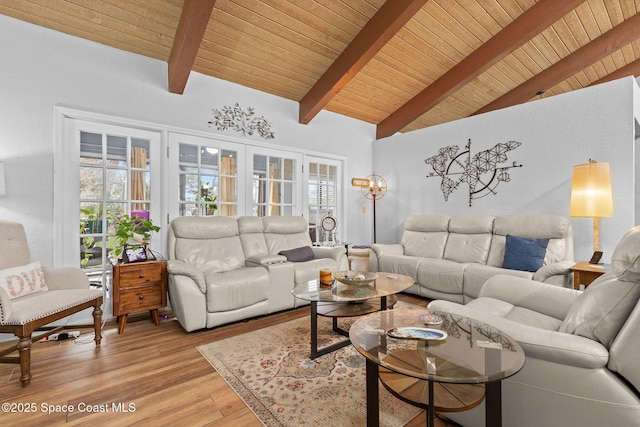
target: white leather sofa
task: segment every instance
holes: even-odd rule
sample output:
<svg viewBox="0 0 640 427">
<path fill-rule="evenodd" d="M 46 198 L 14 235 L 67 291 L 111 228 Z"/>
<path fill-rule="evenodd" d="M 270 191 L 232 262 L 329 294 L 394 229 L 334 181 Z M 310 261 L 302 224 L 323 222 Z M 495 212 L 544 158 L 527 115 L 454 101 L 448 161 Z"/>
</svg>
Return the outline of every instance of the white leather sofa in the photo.
<svg viewBox="0 0 640 427">
<path fill-rule="evenodd" d="M 457 314 L 476 319 L 496 327 L 518 341 L 526 353 L 525 365 L 520 372 L 502 382 L 503 425 L 520 427 L 539 426 L 581 427 L 588 426 L 640 426 L 640 233 L 640 227 L 635 227 L 624 235 L 612 255 L 612 271 L 600 277 L 590 285 L 583 292 L 510 276 L 497 275 L 487 281 L 478 298 L 465 305 L 442 300 L 433 301 L 427 306 L 430 310 Z M 446 415 L 466 427 L 484 427 L 484 404 L 470 411 Z"/>
<path fill-rule="evenodd" d="M 304 303 L 291 295 L 294 285 L 316 278 L 320 269 L 345 270 L 349 267 L 345 247 L 321 248 L 312 247 L 306 219 L 297 216 L 251 217 L 236 218 L 219 216 L 203 217 L 180 217 L 173 220 L 168 231 L 168 285 L 171 308 L 186 332 L 219 325 L 295 307 Z M 278 253 L 294 249 L 291 259 L 301 253 L 311 254 L 312 259 L 296 262 L 288 261 L 287 256 Z"/>
<path fill-rule="evenodd" d="M 412 277 L 415 283 L 407 292 L 433 299 L 444 299 L 461 303 L 465 303 L 477 298 L 486 280 L 498 273 L 550 283 L 564 287 L 572 287 L 573 280 L 570 268 L 573 264 L 573 234 L 569 218 L 551 215 L 531 214 L 494 216 L 484 215 L 463 215 L 453 216 L 433 214 L 410 215 L 404 222 L 401 244 L 372 244 L 370 256 L 370 270 L 398 273 Z M 529 239 L 548 239 L 547 246 L 540 251 L 539 268 L 532 271 L 505 268 L 505 254 L 509 254 L 513 261 L 517 248 L 515 242 L 524 242 L 528 245 Z"/>
</svg>

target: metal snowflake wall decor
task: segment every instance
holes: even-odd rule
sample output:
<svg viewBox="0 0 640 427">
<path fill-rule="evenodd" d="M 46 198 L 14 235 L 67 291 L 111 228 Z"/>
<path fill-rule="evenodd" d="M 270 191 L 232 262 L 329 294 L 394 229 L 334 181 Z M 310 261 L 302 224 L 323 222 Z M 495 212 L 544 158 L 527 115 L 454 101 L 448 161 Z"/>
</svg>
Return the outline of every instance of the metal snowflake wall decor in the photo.
<svg viewBox="0 0 640 427">
<path fill-rule="evenodd" d="M 426 164 L 431 165 L 434 171 L 428 174 L 427 178 L 438 176 L 441 177 L 441 188 L 446 202 L 450 194 L 462 183 L 467 183 L 469 190 L 469 207 L 474 199 L 481 198 L 491 194 L 496 194 L 496 187 L 502 182 L 510 181 L 509 169 L 523 166 L 514 161 L 512 165 L 499 167 L 498 164 L 508 161 L 506 153 L 519 147 L 522 143 L 515 141 L 510 141 L 506 143 L 499 143 L 490 149 L 479 152 L 471 156 L 471 140 L 469 139 L 464 151 L 460 152 L 457 145 L 439 148 L 438 154 L 424 160 Z"/>
<path fill-rule="evenodd" d="M 274 139 L 274 133 L 271 129 L 271 123 L 262 116 L 258 117 L 253 117 L 255 113 L 253 107 L 247 107 L 246 111 L 237 103 L 233 106 L 225 106 L 220 110 L 216 109 L 212 109 L 214 119 L 208 122 L 210 126 L 215 125 L 217 130 L 225 130 L 230 129 L 237 132 L 241 132 L 243 136 L 252 135 L 255 131 L 262 137 L 266 139 Z"/>
</svg>

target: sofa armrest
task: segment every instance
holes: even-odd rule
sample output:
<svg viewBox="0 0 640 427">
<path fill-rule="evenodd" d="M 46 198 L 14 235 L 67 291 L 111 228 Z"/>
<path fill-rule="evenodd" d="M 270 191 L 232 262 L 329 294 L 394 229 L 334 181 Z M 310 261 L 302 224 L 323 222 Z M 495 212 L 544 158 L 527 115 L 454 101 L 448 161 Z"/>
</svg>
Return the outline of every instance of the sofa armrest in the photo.
<svg viewBox="0 0 640 427">
<path fill-rule="evenodd" d="M 80 268 L 72 267 L 56 267 L 42 266 L 42 268 L 47 286 L 50 290 L 89 289 L 89 281 L 87 276 Z"/>
<path fill-rule="evenodd" d="M 0 287 L 0 322 L 5 322 L 11 317 L 12 313 L 12 306 L 10 297 L 8 293 L 4 288 Z"/>
<path fill-rule="evenodd" d="M 570 287 L 572 275 L 571 268 L 576 262 L 569 260 L 562 261 L 546 265 L 542 267 L 534 273 L 533 280 L 555 284 L 568 285 L 564 287 Z"/>
<path fill-rule="evenodd" d="M 382 255 L 404 255 L 404 249 L 402 245 L 398 244 L 380 244 L 374 243 L 370 248 L 370 271 L 379 271 L 379 261 Z"/>
<path fill-rule="evenodd" d="M 262 266 L 283 263 L 287 263 L 287 259 L 284 255 L 270 254 L 265 255 L 255 256 L 246 259 L 246 266 Z"/>
<path fill-rule="evenodd" d="M 383 255 L 404 255 L 404 247 L 400 244 L 376 244 L 378 243 L 371 245 L 371 250 L 374 252 L 378 259 Z"/>
<path fill-rule="evenodd" d="M 312 248 L 315 258 L 330 258 L 335 260 L 339 265 L 340 263 L 341 257 L 346 256 L 346 249 L 344 246 L 324 247 L 320 247 L 314 246 Z"/>
<path fill-rule="evenodd" d="M 474 308 L 443 300 L 435 300 L 429 304 L 428 309 L 437 312 L 450 313 L 475 319 L 495 327 L 508 335 L 519 343 L 524 350 L 527 357 L 548 361 L 560 364 L 589 369 L 605 368 L 608 362 L 609 356 L 608 350 L 600 343 L 581 336 L 542 329 L 520 323 L 501 317 L 485 313 Z"/>
<path fill-rule="evenodd" d="M 206 284 L 205 280 L 204 275 L 201 270 L 182 261 L 176 260 L 169 260 L 167 263 L 167 271 L 169 275 L 178 275 L 185 276 L 191 278 L 203 294 L 207 293 L 206 292 Z"/>
<path fill-rule="evenodd" d="M 498 274 L 488 279 L 480 290 L 479 297 L 486 297 L 493 298 L 507 302 L 516 306 L 528 309 L 559 319 L 564 319 L 570 308 L 581 294 L 581 292 L 565 288 L 550 284 L 503 274 Z"/>
</svg>

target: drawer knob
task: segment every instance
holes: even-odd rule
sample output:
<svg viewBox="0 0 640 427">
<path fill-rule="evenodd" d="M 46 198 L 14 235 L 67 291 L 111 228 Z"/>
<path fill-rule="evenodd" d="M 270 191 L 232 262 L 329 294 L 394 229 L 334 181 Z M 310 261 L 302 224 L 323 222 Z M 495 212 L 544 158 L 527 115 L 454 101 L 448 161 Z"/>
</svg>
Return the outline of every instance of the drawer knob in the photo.
<svg viewBox="0 0 640 427">
<path fill-rule="evenodd" d="M 140 279 L 144 278 L 144 274 L 141 273 L 139 276 L 139 278 L 142 278 Z"/>
<path fill-rule="evenodd" d="M 140 300 L 143 300 L 144 298 L 143 294 L 142 296 L 141 294 L 139 297 Z"/>
</svg>

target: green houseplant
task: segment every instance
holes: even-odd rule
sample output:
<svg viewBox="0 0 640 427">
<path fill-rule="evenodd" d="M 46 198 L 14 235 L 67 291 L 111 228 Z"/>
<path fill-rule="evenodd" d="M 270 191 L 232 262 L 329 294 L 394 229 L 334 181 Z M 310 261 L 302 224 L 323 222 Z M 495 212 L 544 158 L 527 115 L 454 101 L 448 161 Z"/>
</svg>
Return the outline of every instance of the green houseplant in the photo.
<svg viewBox="0 0 640 427">
<path fill-rule="evenodd" d="M 152 232 L 158 232 L 161 228 L 153 224 L 152 220 L 135 216 L 124 215 L 119 221 L 115 235 L 111 236 L 107 239 L 107 248 L 109 251 L 109 257 L 113 260 L 121 259 L 125 245 L 131 246 L 135 248 L 142 246 L 148 243 Z"/>
<path fill-rule="evenodd" d="M 217 200 L 218 199 L 217 195 L 213 196 L 209 195 L 205 195 L 202 199 L 204 203 L 203 204 L 205 207 L 205 214 L 208 215 L 215 215 L 215 211 L 218 209 Z"/>
</svg>

